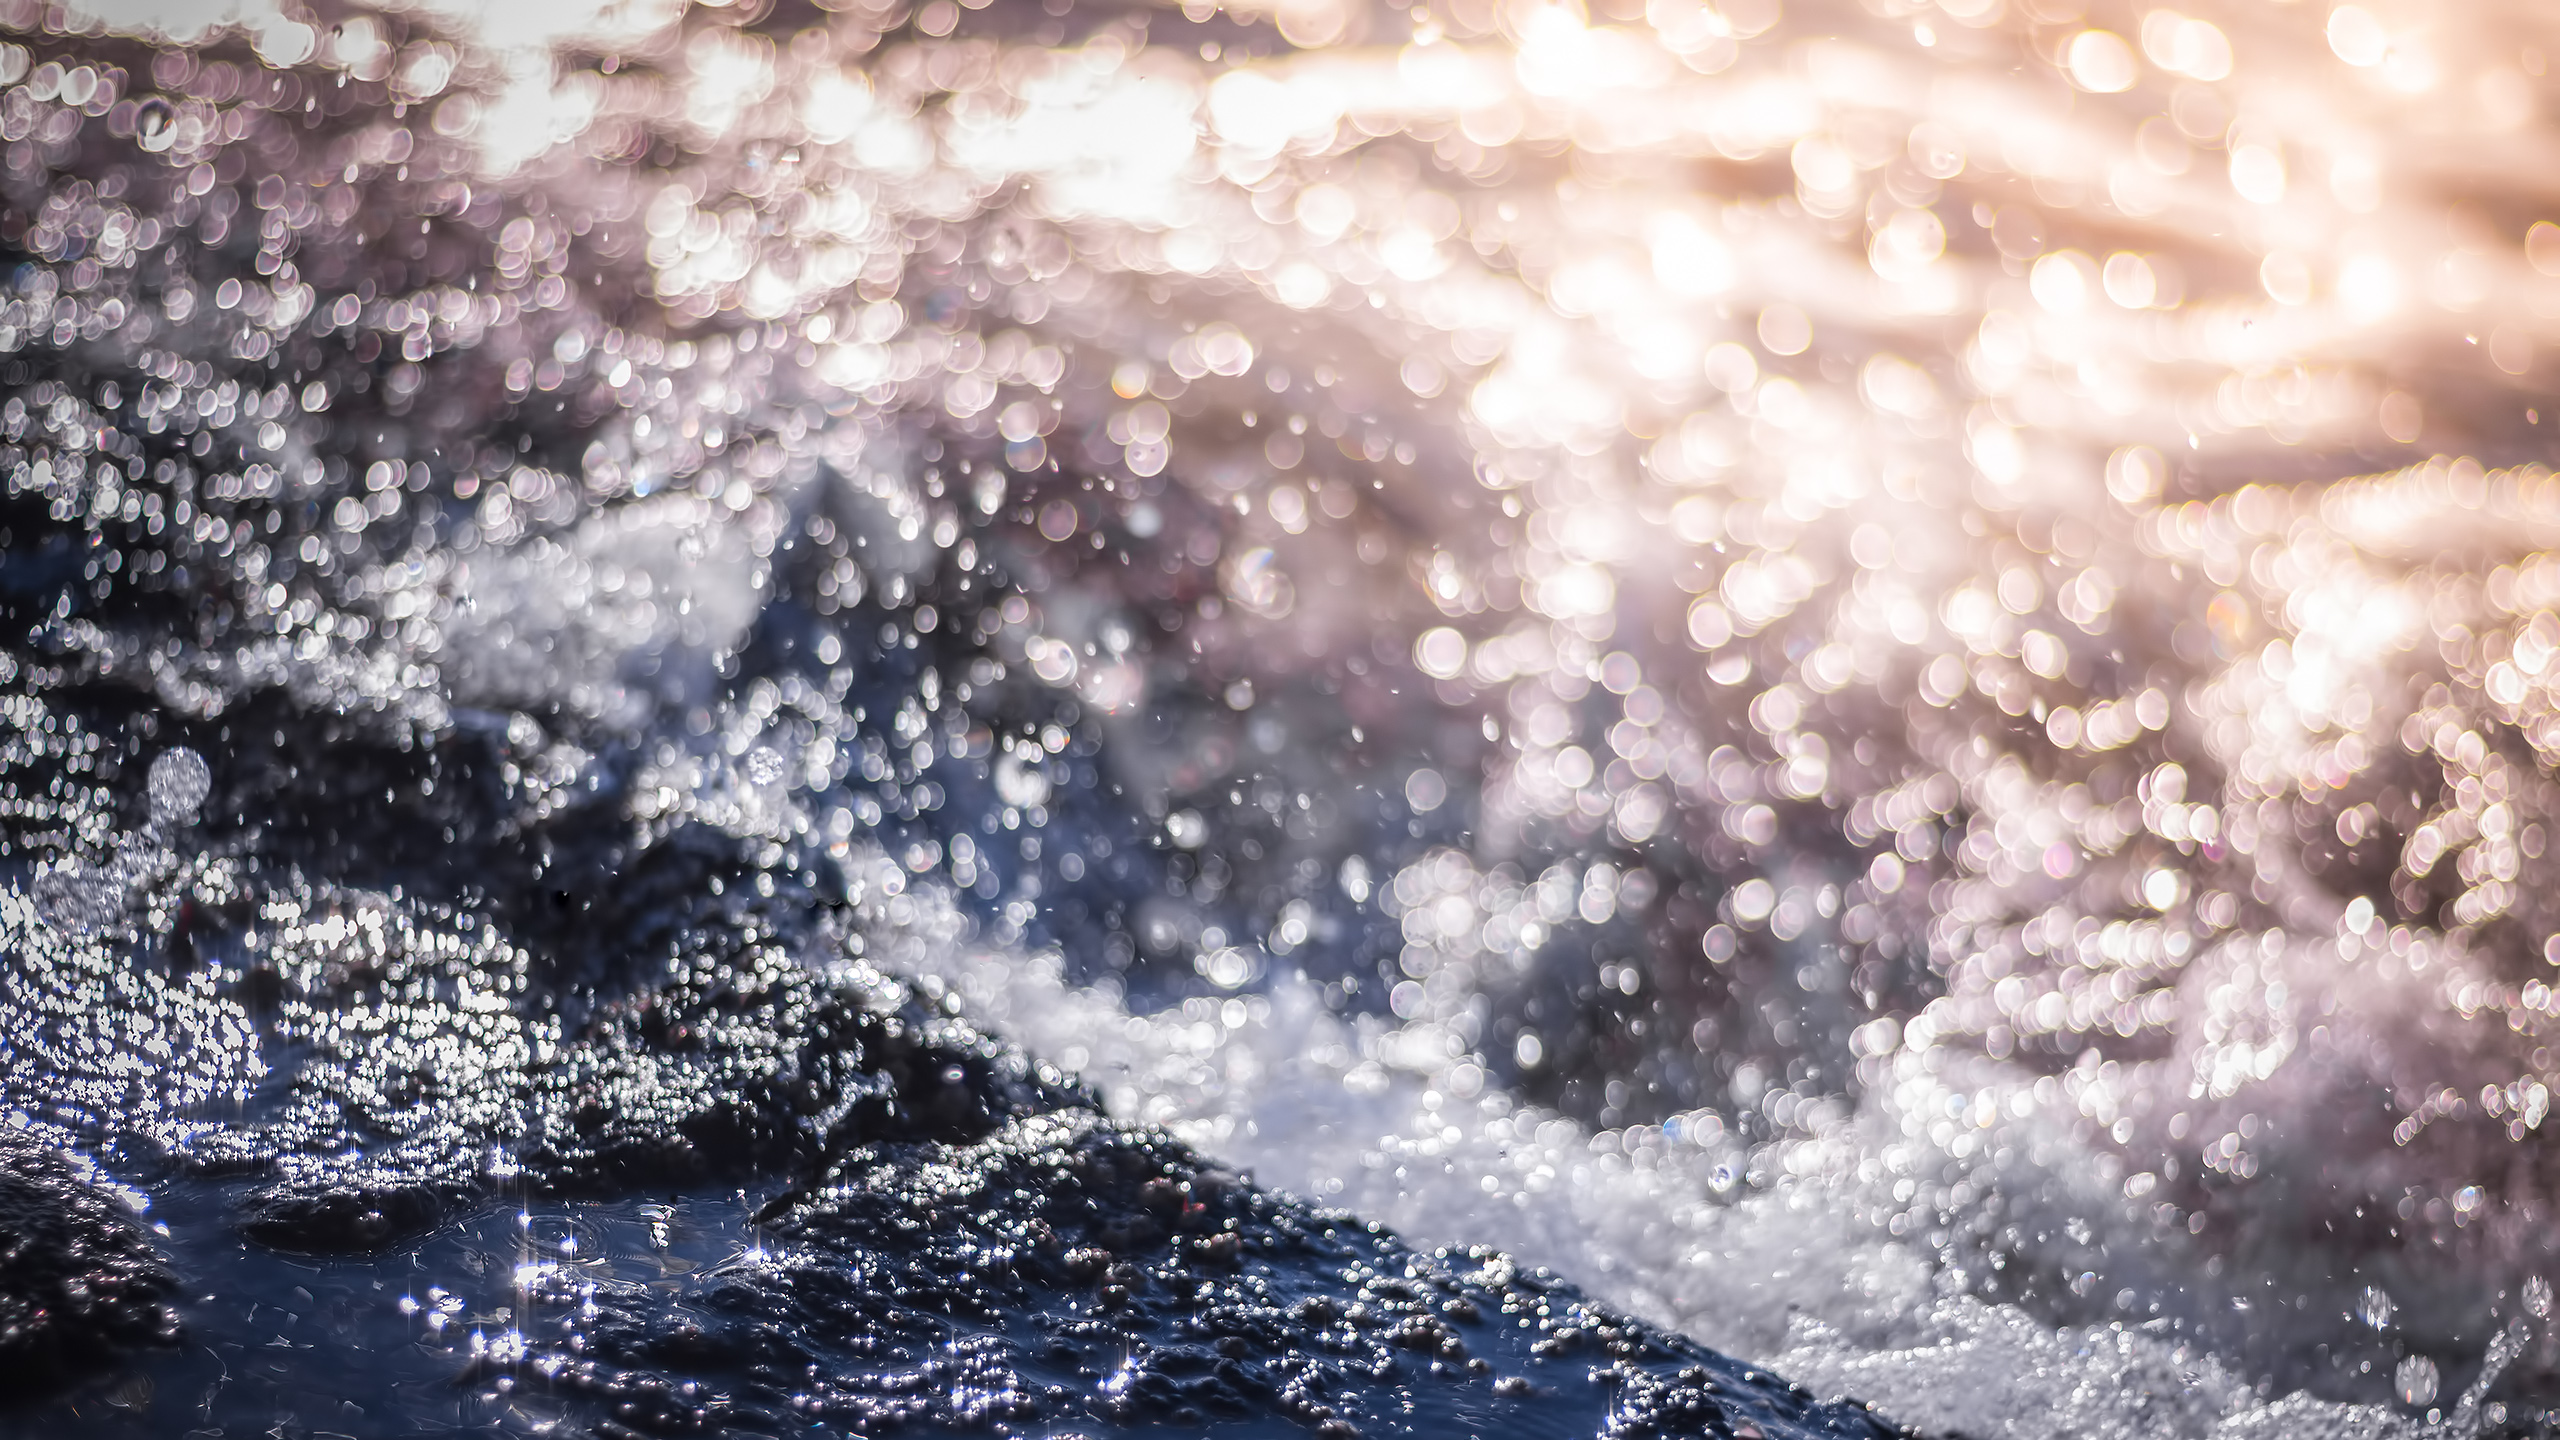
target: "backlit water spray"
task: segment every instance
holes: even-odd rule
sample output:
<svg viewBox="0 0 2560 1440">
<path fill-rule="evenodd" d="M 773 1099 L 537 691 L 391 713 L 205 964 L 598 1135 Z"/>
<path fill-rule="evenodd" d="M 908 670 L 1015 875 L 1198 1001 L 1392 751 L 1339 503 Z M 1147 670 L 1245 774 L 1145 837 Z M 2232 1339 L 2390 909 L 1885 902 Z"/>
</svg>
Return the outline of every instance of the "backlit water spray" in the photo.
<svg viewBox="0 0 2560 1440">
<path fill-rule="evenodd" d="M 2538 1434 L 2554 1386 L 2551 1108 L 2560 738 L 2560 484 L 2548 470 L 2560 270 L 2547 33 L 2533 8 L 2294 3 L 2141 10 L 2060 0 L 1102 4 L 1073 0 L 281 8 L 0 2 L 0 342 L 10 646 L 0 657 L 10 963 L 130 1003 L 104 1019 L 16 983 L 9 1105 L 49 1141 L 133 1137 L 208 1174 L 249 1173 L 243 1117 L 298 1116 L 311 1175 L 353 1154 L 424 1209 L 356 1213 L 351 1238 L 378 1242 L 541 1166 L 617 1080 L 542 1080 L 587 1013 L 526 1009 L 552 985 L 611 1009 L 581 894 L 662 898 L 663 868 L 580 886 L 572 832 L 671 856 L 709 835 L 740 859 L 709 882 L 745 947 L 689 972 L 716 1008 L 725 967 L 781 966 L 799 904 L 846 985 L 974 1020 L 1128 1120 L 1422 1245 L 1494 1244 L 1644 1318 L 1940 1435 Z M 609 1222 L 655 1266 L 724 1225 L 697 1197 Z M 424 857 L 438 839 L 499 847 L 503 874 Z M 496 758 L 468 774 L 402 768 L 469 744 Z M 715 1106 L 733 1061 L 667 1087 Z M 467 1146 L 419 1116 L 476 1104 Z M 135 972 L 137 936 L 188 963 Z"/>
</svg>

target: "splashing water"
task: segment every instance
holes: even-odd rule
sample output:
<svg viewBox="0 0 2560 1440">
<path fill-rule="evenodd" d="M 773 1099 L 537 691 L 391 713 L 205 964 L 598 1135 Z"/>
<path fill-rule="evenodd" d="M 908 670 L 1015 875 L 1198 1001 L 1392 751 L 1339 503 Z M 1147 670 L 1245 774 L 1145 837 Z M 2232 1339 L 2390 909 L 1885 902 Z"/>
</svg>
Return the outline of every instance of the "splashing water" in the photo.
<svg viewBox="0 0 2560 1440">
<path fill-rule="evenodd" d="M 345 996 L 366 946 L 434 972 L 439 1046 L 542 964 L 583 974 L 570 836 L 600 826 L 659 856 L 714 834 L 744 859 L 714 884 L 850 906 L 848 946 L 1097 1088 L 1111 1111 L 1426 1243 L 1497 1243 L 1653 1320 L 1939 1433 L 2103 1436 L 2534 1432 L 2560 1369 L 2549 1326 L 2554 821 L 2560 521 L 2541 386 L 2560 295 L 2560 227 L 2517 175 L 2551 142 L 2546 57 L 2529 13 L 2302 5 L 2118 13 L 2060 0 L 1190 5 L 769 3 L 352 10 L 337 20 L 255 4 L 200 25 L 0 0 L 5 490 L 0 788 L 11 954 L 200 934 Z M 183 1078 L 147 1105 L 101 1071 L 68 1118 L 6 1093 L 64 1139 L 137 1132 L 177 1153 L 229 1154 L 209 1107 L 277 1086 L 253 1027 L 180 974 L 139 1050 Z M 420 1150 L 400 1162 L 456 1186 L 518 1162 Z M 477 871 L 472 805 L 502 816 L 503 866 Z M 324 1006 L 293 1043 L 353 1054 Z"/>
<path fill-rule="evenodd" d="M 139 832 L 117 845 L 114 855 L 102 864 L 87 865 L 75 860 L 63 862 L 36 878 L 31 888 L 39 912 L 53 925 L 74 932 L 95 932 L 113 923 L 149 883 L 165 878 L 179 858 L 172 847 L 179 830 L 194 821 L 211 787 L 210 769 L 202 757 L 191 750 L 176 747 L 153 761 L 147 780 L 151 819 Z"/>
</svg>

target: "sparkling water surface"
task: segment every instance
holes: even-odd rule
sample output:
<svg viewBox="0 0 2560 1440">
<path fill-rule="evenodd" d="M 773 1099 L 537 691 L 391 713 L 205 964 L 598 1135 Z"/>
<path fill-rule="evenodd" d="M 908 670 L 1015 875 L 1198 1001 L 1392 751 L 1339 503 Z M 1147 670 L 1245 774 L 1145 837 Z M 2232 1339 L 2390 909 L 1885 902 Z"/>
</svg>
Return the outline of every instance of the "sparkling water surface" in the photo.
<svg viewBox="0 0 2560 1440">
<path fill-rule="evenodd" d="M 1140 1433 L 1736 1433 L 1796 1424 L 1786 1392 L 1702 1344 L 1936 1436 L 2541 1435 L 2559 1382 L 2550 1173 L 2560 562 L 2546 357 L 2560 313 L 2549 26 L 2532 6 L 2254 3 L 2149 11 L 2064 0 L 1138 5 L 1061 0 L 346 5 L 0 2 L 0 1115 L 129 1201 L 170 1263 L 184 1342 L 116 1358 L 0 1422 L 33 1433 Z M 1190 1371 L 1096 1336 L 1247 1316 Z M 1319 1333 L 1364 1368 L 1301 1384 Z"/>
</svg>

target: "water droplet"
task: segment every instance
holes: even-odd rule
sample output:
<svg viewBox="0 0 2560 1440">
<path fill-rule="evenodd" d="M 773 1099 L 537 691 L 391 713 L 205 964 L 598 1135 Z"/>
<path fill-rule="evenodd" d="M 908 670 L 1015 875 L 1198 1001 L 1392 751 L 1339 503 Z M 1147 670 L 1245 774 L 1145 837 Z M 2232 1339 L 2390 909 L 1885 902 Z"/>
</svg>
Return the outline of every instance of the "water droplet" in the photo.
<svg viewBox="0 0 2560 1440">
<path fill-rule="evenodd" d="M 2365 1286 L 2357 1306 L 2357 1317 L 2366 1325 L 2377 1330 L 2388 1326 L 2394 1313 L 2394 1303 L 2387 1291 L 2377 1286 Z"/>
<path fill-rule="evenodd" d="M 154 96 L 143 99 L 137 107 L 134 122 L 137 140 L 141 148 L 152 153 L 166 152 L 174 144 L 176 117 L 173 107 L 164 99 Z"/>
<path fill-rule="evenodd" d="M 1404 783 L 1404 794 L 1408 803 L 1417 814 L 1435 811 L 1446 801 L 1449 791 L 1446 781 L 1437 770 L 1425 767 L 1414 771 Z"/>
<path fill-rule="evenodd" d="M 2438 1394 L 2439 1372 L 2436 1363 L 2426 1356 L 2413 1355 L 2403 1359 L 2396 1368 L 2394 1377 L 2395 1389 L 2402 1402 L 2414 1406 L 2428 1404 Z"/>
<path fill-rule="evenodd" d="M 163 752 L 150 767 L 147 783 L 152 824 L 163 831 L 194 823 L 211 789 L 210 767 L 201 755 L 191 749 L 180 747 Z"/>
</svg>

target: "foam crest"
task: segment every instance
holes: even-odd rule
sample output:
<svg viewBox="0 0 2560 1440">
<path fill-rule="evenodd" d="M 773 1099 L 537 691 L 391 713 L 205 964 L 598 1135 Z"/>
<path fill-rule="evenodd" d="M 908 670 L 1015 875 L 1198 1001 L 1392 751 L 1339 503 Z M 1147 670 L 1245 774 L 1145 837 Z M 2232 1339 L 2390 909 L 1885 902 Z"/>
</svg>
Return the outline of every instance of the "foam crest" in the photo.
<svg viewBox="0 0 2560 1440">
<path fill-rule="evenodd" d="M 983 947 L 906 955 L 992 1026 L 1085 1075 L 1116 1114 L 1163 1125 L 1273 1185 L 1377 1217 L 1419 1243 L 1492 1243 L 1576 1277 L 1612 1302 L 1734 1352 L 1758 1354 L 1818 1392 L 1856 1394 L 1910 1424 L 1972 1436 L 2215 1437 L 2409 1436 L 2478 1434 L 2490 1369 L 2462 1408 L 2437 1427 L 2381 1408 L 2290 1397 L 2272 1403 L 2237 1369 L 2164 1323 L 2056 1326 L 1964 1293 L 1925 1246 L 1883 1236 L 1868 1218 L 1891 1205 L 1890 1184 L 1876 1184 L 1878 1142 L 1898 1128 L 1882 1113 L 1843 1117 L 1827 1135 L 1749 1148 L 1677 1123 L 1598 1132 L 1497 1091 L 1455 1099 L 1467 1061 L 1388 1023 L 1342 1021 L 1303 979 L 1283 976 L 1266 993 L 1133 1014 L 1109 988 L 1069 986 L 1054 956 Z"/>
</svg>

